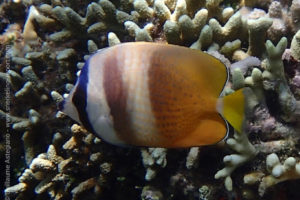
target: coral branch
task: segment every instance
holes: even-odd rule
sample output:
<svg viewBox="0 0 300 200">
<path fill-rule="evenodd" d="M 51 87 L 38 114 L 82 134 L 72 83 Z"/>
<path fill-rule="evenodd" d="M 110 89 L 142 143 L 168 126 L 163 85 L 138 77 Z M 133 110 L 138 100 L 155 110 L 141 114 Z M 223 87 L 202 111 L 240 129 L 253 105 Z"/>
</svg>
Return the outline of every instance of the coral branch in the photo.
<svg viewBox="0 0 300 200">
<path fill-rule="evenodd" d="M 248 136 L 244 133 L 240 133 L 236 132 L 234 134 L 234 138 L 228 138 L 226 142 L 228 146 L 232 149 L 238 153 L 225 156 L 223 160 L 224 164 L 225 162 L 225 167 L 221 170 L 218 171 L 215 175 L 215 179 L 225 178 L 225 186 L 228 191 L 232 191 L 232 181 L 231 177 L 230 177 L 233 171 L 240 166 L 251 160 L 256 156 L 257 152 L 254 147 L 250 142 L 247 137 Z"/>
</svg>

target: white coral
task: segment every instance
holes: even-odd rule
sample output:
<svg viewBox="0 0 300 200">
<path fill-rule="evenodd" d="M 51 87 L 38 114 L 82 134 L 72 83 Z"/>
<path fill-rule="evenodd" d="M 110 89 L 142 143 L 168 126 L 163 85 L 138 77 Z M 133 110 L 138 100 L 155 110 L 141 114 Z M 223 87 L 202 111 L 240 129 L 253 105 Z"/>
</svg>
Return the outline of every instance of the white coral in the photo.
<svg viewBox="0 0 300 200">
<path fill-rule="evenodd" d="M 261 196 L 263 196 L 266 190 L 270 187 L 279 183 L 287 180 L 300 179 L 300 162 L 296 163 L 296 159 L 294 157 L 290 157 L 286 159 L 283 163 L 284 164 L 280 163 L 278 156 L 274 153 L 273 153 L 269 155 L 268 154 L 266 161 L 267 169 L 269 173 L 270 171 L 270 175 L 263 177 L 260 183 L 258 188 L 260 197 Z"/>
<path fill-rule="evenodd" d="M 248 139 L 246 134 L 245 133 L 241 133 L 235 132 L 234 137 L 235 138 L 229 138 L 226 142 L 229 146 L 232 149 L 238 153 L 225 156 L 223 160 L 224 164 L 225 162 L 225 167 L 217 172 L 215 175 L 215 179 L 225 178 L 225 186 L 228 191 L 232 191 L 232 181 L 231 177 L 230 177 L 233 171 L 238 167 L 251 160 L 256 156 L 257 152 L 253 145 L 252 145 Z"/>
<path fill-rule="evenodd" d="M 149 149 L 144 148 L 142 149 L 141 150 L 141 154 L 143 159 L 143 163 L 146 169 L 146 172 L 145 179 L 149 181 L 153 179 L 156 175 L 157 170 L 156 167 L 160 167 L 164 168 L 166 166 L 167 162 L 166 158 L 167 150 L 168 149 L 162 148 L 147 148 Z"/>
</svg>

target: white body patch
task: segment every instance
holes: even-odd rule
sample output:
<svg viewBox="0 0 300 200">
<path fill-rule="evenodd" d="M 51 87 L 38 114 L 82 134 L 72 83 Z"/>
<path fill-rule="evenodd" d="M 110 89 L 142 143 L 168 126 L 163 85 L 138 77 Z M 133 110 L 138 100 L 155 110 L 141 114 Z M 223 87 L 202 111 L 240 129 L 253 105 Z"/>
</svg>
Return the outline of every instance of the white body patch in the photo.
<svg viewBox="0 0 300 200">
<path fill-rule="evenodd" d="M 124 144 L 124 142 L 119 139 L 113 126 L 112 118 L 110 115 L 110 110 L 107 103 L 105 93 L 103 86 L 103 66 L 101 66 L 102 60 L 105 59 L 105 55 L 101 54 L 97 54 L 92 57 L 89 62 L 89 72 L 88 70 L 89 82 L 87 88 L 87 105 L 86 112 L 88 113 L 88 117 L 93 128 L 97 135 L 103 139 L 111 143 L 116 144 Z"/>
<path fill-rule="evenodd" d="M 127 110 L 130 116 L 132 124 L 131 125 L 132 130 L 136 133 L 135 135 L 138 140 L 146 142 L 155 139 L 159 138 L 158 132 L 156 128 L 155 118 L 152 109 L 148 85 L 148 75 L 149 63 L 144 61 L 146 61 L 149 59 L 149 54 L 143 50 L 143 53 L 136 55 L 132 55 L 132 51 L 125 48 L 120 53 L 118 57 L 118 63 L 122 63 L 122 60 L 124 66 L 123 70 L 122 77 L 124 84 L 128 87 Z"/>
</svg>

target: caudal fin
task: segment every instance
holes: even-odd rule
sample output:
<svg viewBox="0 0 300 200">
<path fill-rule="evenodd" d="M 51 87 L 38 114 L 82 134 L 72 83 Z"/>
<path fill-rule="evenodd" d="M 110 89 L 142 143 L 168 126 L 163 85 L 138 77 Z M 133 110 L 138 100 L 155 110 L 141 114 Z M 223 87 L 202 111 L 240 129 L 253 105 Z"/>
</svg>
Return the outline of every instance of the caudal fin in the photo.
<svg viewBox="0 0 300 200">
<path fill-rule="evenodd" d="M 219 111 L 223 116 L 233 127 L 236 131 L 241 132 L 245 118 L 245 93 L 248 88 L 243 88 L 231 94 L 220 99 L 222 107 L 217 109 L 219 110 Z"/>
</svg>

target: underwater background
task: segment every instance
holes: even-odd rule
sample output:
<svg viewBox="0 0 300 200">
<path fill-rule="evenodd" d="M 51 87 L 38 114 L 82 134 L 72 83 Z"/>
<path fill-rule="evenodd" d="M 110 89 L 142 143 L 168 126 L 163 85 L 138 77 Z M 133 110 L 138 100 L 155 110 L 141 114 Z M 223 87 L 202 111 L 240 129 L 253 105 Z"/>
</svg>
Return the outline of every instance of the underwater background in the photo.
<svg viewBox="0 0 300 200">
<path fill-rule="evenodd" d="M 34 200 L 92 199 L 193 200 L 257 200 L 261 199 L 280 200 L 300 200 L 300 23 L 300 0 L 292 0 L 114 0 L 2 0 L 0 4 L 0 103 L 1 199 Z M 230 70 L 230 80 L 224 91 L 225 95 L 244 87 L 250 87 L 254 93 L 246 98 L 252 113 L 247 113 L 246 128 L 241 134 L 231 129 L 226 140 L 216 145 L 181 149 L 147 148 L 124 148 L 111 145 L 96 137 L 57 109 L 57 105 L 71 90 L 86 59 L 99 49 L 130 41 L 143 41 L 175 44 L 205 51 L 222 61 Z"/>
</svg>

